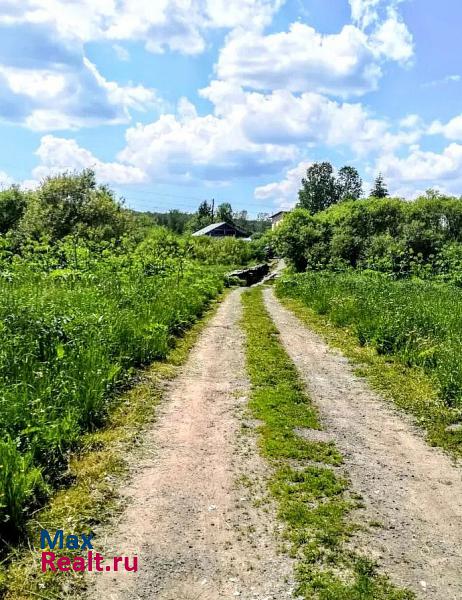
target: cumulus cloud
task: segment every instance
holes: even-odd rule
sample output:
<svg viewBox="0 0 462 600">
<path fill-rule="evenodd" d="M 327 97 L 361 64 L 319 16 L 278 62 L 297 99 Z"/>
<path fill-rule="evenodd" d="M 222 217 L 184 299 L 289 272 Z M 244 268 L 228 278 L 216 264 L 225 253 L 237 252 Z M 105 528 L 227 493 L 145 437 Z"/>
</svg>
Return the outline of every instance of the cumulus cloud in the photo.
<svg viewBox="0 0 462 600">
<path fill-rule="evenodd" d="M 83 42 L 106 40 L 119 41 L 128 40 L 144 42 L 147 49 L 153 52 L 162 52 L 167 49 L 189 54 L 201 53 L 205 48 L 205 34 L 209 29 L 242 27 L 259 29 L 269 24 L 273 16 L 282 5 L 283 0 L 160 0 L 151 3 L 144 0 L 42 0 L 24 0 L 20 2 L 4 1 L 0 2 L 1 12 L 0 21 L 7 23 L 49 23 L 65 37 L 76 38 Z"/>
<path fill-rule="evenodd" d="M 364 0 L 357 2 L 352 0 L 352 10 L 354 24 L 345 25 L 338 34 L 321 34 L 309 25 L 299 22 L 293 23 L 286 32 L 273 33 L 266 35 L 261 31 L 236 30 L 231 33 L 220 53 L 216 68 L 218 78 L 258 90 L 285 89 L 295 92 L 311 91 L 345 97 L 363 94 L 377 89 L 382 73 L 382 64 L 386 61 L 394 61 L 404 64 L 409 62 L 414 53 L 413 38 L 407 27 L 400 17 L 395 2 L 388 7 L 384 15 L 378 12 L 380 1 Z"/>
<path fill-rule="evenodd" d="M 368 44 L 367 36 L 355 26 L 346 25 L 339 34 L 323 35 L 304 23 L 293 23 L 288 32 L 266 35 L 256 32 L 237 32 L 230 36 L 220 54 L 216 69 L 219 78 L 232 81 L 251 88 L 265 90 L 279 88 L 296 92 L 309 91 L 338 94 L 343 96 L 360 94 L 376 89 L 382 71 L 375 61 L 375 56 Z"/>
<path fill-rule="evenodd" d="M 47 135 L 42 138 L 36 154 L 40 160 L 40 165 L 33 170 L 33 176 L 36 181 L 48 176 L 70 170 L 81 170 L 89 167 L 94 170 L 98 179 L 104 183 L 113 184 L 122 184 L 141 183 L 147 181 L 147 175 L 139 168 L 117 162 L 102 162 L 89 151 L 79 146 L 75 140 L 56 137 L 52 135 Z"/>
<path fill-rule="evenodd" d="M 0 23 L 0 120 L 22 124 L 36 130 L 69 129 L 106 123 L 124 123 L 130 121 L 130 110 L 143 110 L 158 103 L 154 90 L 139 86 L 123 86 L 106 80 L 89 60 L 85 58 L 82 44 L 66 39 L 42 24 L 21 24 L 13 26 Z"/>
<path fill-rule="evenodd" d="M 214 115 L 200 116 L 187 115 L 183 112 L 180 116 L 169 114 L 163 115 L 156 121 L 147 125 L 139 124 L 127 130 L 126 137 L 126 147 L 119 155 L 119 159 L 139 167 L 148 172 L 152 179 L 159 181 L 187 182 L 193 179 L 218 182 L 228 180 L 234 177 L 254 176 L 279 170 L 293 159 L 297 152 L 296 148 L 288 145 L 284 146 L 252 142 L 240 127 L 238 114 L 234 114 L 225 120 Z"/>
<path fill-rule="evenodd" d="M 405 64 L 409 62 L 414 55 L 413 37 L 406 25 L 399 17 L 398 13 L 394 8 L 390 8 L 386 19 L 380 23 L 372 34 L 370 40 L 371 46 L 376 53 L 390 60 Z"/>
<path fill-rule="evenodd" d="M 342 103 L 331 100 L 319 94 L 307 93 L 296 95 L 284 90 L 277 90 L 269 94 L 248 92 L 230 82 L 214 81 L 208 87 L 200 90 L 200 94 L 214 105 L 213 114 L 201 116 L 187 99 L 180 100 L 176 114 L 163 114 L 154 122 L 129 128 L 126 134 L 126 146 L 119 155 L 120 160 L 140 168 L 156 180 L 186 182 L 195 179 L 218 182 L 229 181 L 234 177 L 257 176 L 277 172 L 295 162 L 311 146 L 321 144 L 332 148 L 345 147 L 363 157 L 377 152 L 392 152 L 403 144 L 415 143 L 420 137 L 421 131 L 414 127 L 398 128 L 395 132 L 386 121 L 375 118 L 360 104 Z"/>
<path fill-rule="evenodd" d="M 391 151 L 403 144 L 416 142 L 422 134 L 422 128 L 417 124 L 392 131 L 387 121 L 373 117 L 362 104 L 335 101 L 320 94 L 307 92 L 300 95 L 296 95 L 284 90 L 276 90 L 269 94 L 263 94 L 259 92 L 246 92 L 241 88 L 224 81 L 212 81 L 209 87 L 200 91 L 201 95 L 213 102 L 215 114 L 224 118 L 234 115 L 235 120 L 248 138 L 254 142 L 264 144 L 296 144 L 300 145 L 321 144 L 332 147 L 346 146 L 360 156 L 376 151 Z"/>
<path fill-rule="evenodd" d="M 160 53 L 168 49 L 191 55 L 201 52 L 206 48 L 206 34 L 210 29 L 243 27 L 258 30 L 267 25 L 284 0 L 222 0 L 158 0 L 150 3 L 142 0 L 26 0 L 19 2 L 0 0 L 0 120 L 21 124 L 39 131 L 71 129 L 102 124 L 118 124 L 128 122 L 133 111 L 164 107 L 153 90 L 137 84 L 122 85 L 107 80 L 85 56 L 85 44 L 94 41 L 110 42 L 120 60 L 126 60 L 130 57 L 122 42 L 127 41 L 141 41 L 148 51 Z"/>
<path fill-rule="evenodd" d="M 391 192 L 399 194 L 416 195 L 418 191 L 422 191 L 428 187 L 437 188 L 444 192 L 449 193 L 459 194 L 462 187 L 462 144 L 452 143 L 445 148 L 442 152 L 424 151 L 417 145 L 411 147 L 407 156 L 401 157 L 391 154 L 383 156 L 377 161 L 376 169 L 381 171 L 390 185 Z M 414 190 L 414 194 L 410 192 Z"/>
<path fill-rule="evenodd" d="M 349 0 L 351 11 L 353 21 L 360 27 L 364 29 L 368 27 L 372 24 L 377 21 L 379 17 L 378 13 L 378 9 L 382 1 L 383 0 Z"/>
<path fill-rule="evenodd" d="M 297 200 L 297 195 L 300 188 L 302 178 L 306 175 L 306 171 L 312 163 L 308 161 L 301 161 L 293 168 L 287 171 L 284 178 L 280 181 L 267 184 L 256 188 L 254 192 L 255 198 L 259 200 L 272 201 L 279 209 L 284 210 L 292 208 L 295 204 Z"/>
<path fill-rule="evenodd" d="M 446 138 L 450 140 L 458 141 L 462 141 L 462 115 L 458 115 L 445 124 L 444 124 L 439 121 L 435 121 L 429 126 L 428 133 L 431 135 L 442 135 Z"/>
</svg>

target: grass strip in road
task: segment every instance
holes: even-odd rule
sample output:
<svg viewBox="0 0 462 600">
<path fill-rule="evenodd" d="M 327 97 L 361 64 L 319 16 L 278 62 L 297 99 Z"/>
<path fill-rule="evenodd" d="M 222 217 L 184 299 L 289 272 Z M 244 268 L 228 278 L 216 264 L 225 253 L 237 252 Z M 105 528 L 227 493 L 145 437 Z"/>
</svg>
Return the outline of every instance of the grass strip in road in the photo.
<svg viewBox="0 0 462 600">
<path fill-rule="evenodd" d="M 67 533 L 91 532 L 95 525 L 106 522 L 124 508 L 117 490 L 127 476 L 130 451 L 141 441 L 141 434 L 156 418 L 157 407 L 162 398 L 166 382 L 173 379 L 189 356 L 190 351 L 204 328 L 216 312 L 223 295 L 212 303 L 202 318 L 178 340 L 164 361 L 157 361 L 139 375 L 139 382 L 123 395 L 104 428 L 82 437 L 81 452 L 71 458 L 68 474 L 72 484 L 59 490 L 45 507 L 30 519 L 27 525 L 28 547 L 12 548 L 6 564 L 0 568 L 0 597 L 4 600 L 56 600 L 82 598 L 87 582 L 81 573 L 40 573 L 39 529 L 47 529 L 52 532 L 62 528 Z M 73 552 L 65 549 L 62 554 L 68 556 Z"/>
<path fill-rule="evenodd" d="M 290 553 L 296 560 L 297 595 L 309 600 L 408 600 L 414 597 L 412 593 L 395 588 L 385 576 L 379 574 L 371 561 L 351 550 L 347 542 L 357 527 L 352 521 L 350 512 L 359 505 L 349 490 L 348 481 L 335 473 L 331 466 L 341 464 L 343 458 L 332 443 L 310 441 L 296 435 L 296 428 L 322 429 L 315 407 L 310 401 L 293 364 L 279 340 L 277 330 L 265 308 L 261 288 L 255 288 L 243 293 L 243 327 L 246 334 L 246 363 L 252 386 L 249 407 L 254 417 L 261 422 L 259 443 L 262 453 L 274 466 L 274 473 L 270 482 L 270 490 L 277 502 L 279 516 L 285 524 L 285 537 L 290 547 Z"/>
</svg>

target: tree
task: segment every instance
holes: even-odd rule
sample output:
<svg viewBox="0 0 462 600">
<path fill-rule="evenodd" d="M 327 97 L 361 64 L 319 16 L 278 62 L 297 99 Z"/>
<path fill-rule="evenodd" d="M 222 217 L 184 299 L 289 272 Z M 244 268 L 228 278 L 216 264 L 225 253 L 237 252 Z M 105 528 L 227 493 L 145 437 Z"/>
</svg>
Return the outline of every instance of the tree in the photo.
<svg viewBox="0 0 462 600">
<path fill-rule="evenodd" d="M 314 217 L 306 209 L 296 208 L 288 214 L 272 234 L 272 238 L 275 248 L 279 255 L 285 257 L 292 266 L 299 272 L 305 271 L 309 262 L 308 255 L 310 251 L 320 242 L 322 235 L 320 228 L 318 227 Z"/>
<path fill-rule="evenodd" d="M 312 214 L 319 212 L 338 202 L 339 198 L 337 182 L 333 174 L 333 166 L 328 162 L 315 163 L 307 169 L 307 177 L 302 179 L 302 187 L 299 192 L 299 201 L 298 206 L 306 209 Z"/>
<path fill-rule="evenodd" d="M 181 234 L 184 232 L 185 226 L 190 217 L 189 213 L 184 213 L 176 209 L 171 209 L 166 216 L 166 226 L 172 231 L 176 233 Z"/>
<path fill-rule="evenodd" d="M 224 221 L 229 223 L 233 223 L 233 210 L 231 204 L 227 202 L 220 204 L 217 209 L 216 213 L 217 221 Z"/>
<path fill-rule="evenodd" d="M 22 217 L 26 208 L 26 195 L 16 186 L 12 186 L 11 188 L 1 191 L 0 192 L 0 234 L 3 234 L 15 227 Z"/>
<path fill-rule="evenodd" d="M 201 229 L 211 224 L 213 220 L 213 209 L 211 203 L 210 205 L 205 199 L 199 206 L 197 212 L 192 216 L 187 225 L 187 230 L 193 232 Z"/>
<path fill-rule="evenodd" d="M 360 198 L 363 192 L 362 187 L 362 181 L 357 170 L 353 167 L 349 166 L 344 166 L 339 171 L 337 181 L 339 197 L 340 201 L 352 200 L 356 200 Z"/>
<path fill-rule="evenodd" d="M 81 172 L 66 172 L 59 175 L 45 178 L 35 193 L 30 196 L 25 213 L 18 226 L 22 239 L 40 239 L 44 237 L 54 242 L 70 235 L 76 238 L 81 237 L 97 241 L 119 239 L 132 229 L 132 217 L 107 186 L 97 184 L 95 173 L 91 170 L 87 169 Z"/>
<path fill-rule="evenodd" d="M 208 219 L 212 220 L 213 216 L 213 210 L 211 205 L 205 200 L 198 206 L 197 216 L 201 219 Z"/>
<path fill-rule="evenodd" d="M 389 196 L 388 190 L 381 173 L 380 172 L 375 180 L 373 188 L 371 189 L 370 196 L 380 199 Z"/>
<path fill-rule="evenodd" d="M 233 223 L 237 226 L 246 231 L 249 229 L 249 225 L 248 214 L 247 210 L 241 210 L 243 211 L 238 211 L 233 214 Z"/>
</svg>

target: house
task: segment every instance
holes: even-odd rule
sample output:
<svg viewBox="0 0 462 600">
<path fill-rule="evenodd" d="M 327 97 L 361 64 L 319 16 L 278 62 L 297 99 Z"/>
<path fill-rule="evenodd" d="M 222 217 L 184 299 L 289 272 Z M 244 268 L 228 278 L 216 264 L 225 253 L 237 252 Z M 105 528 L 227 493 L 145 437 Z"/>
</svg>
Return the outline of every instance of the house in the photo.
<svg viewBox="0 0 462 600">
<path fill-rule="evenodd" d="M 282 210 L 270 216 L 272 223 L 272 229 L 274 230 L 282 221 L 284 217 L 289 211 L 284 211 Z"/>
<path fill-rule="evenodd" d="M 194 236 L 224 237 L 230 236 L 240 238 L 248 238 L 248 234 L 236 226 L 232 224 L 225 222 L 220 222 L 209 225 L 197 231 L 192 234 Z"/>
</svg>

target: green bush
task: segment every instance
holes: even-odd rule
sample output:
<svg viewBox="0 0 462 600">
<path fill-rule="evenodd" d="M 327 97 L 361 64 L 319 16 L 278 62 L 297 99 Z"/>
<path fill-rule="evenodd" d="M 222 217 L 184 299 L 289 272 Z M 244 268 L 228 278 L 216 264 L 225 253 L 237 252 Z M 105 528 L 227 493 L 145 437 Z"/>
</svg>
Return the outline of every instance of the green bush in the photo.
<svg viewBox="0 0 462 600">
<path fill-rule="evenodd" d="M 207 236 L 189 237 L 188 242 L 190 249 L 190 253 L 191 257 L 205 264 L 218 265 L 243 266 L 255 261 L 261 260 L 265 257 L 259 245 L 252 242 L 246 241 L 232 237 L 219 238 L 215 238 Z"/>
<path fill-rule="evenodd" d="M 0 514 L 2 518 L 2 530 L 8 533 L 15 532 L 18 523 L 23 522 L 24 514 L 36 499 L 37 493 L 44 491 L 45 487 L 40 469 L 34 466 L 32 456 L 28 453 L 19 452 L 14 441 L 8 437 L 0 441 Z"/>
<path fill-rule="evenodd" d="M 459 199 L 437 196 L 427 196 L 410 203 L 399 199 L 372 199 L 343 202 L 313 216 L 307 211 L 299 208 L 291 212 L 273 234 L 276 248 L 297 271 L 312 270 L 343 270 L 351 268 L 362 270 L 370 269 L 392 274 L 396 277 L 416 275 L 424 278 L 437 276 L 447 281 L 451 280 L 451 271 L 457 271 L 452 282 L 458 284 L 460 280 L 460 261 L 462 238 L 462 203 Z"/>
</svg>

